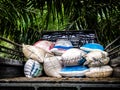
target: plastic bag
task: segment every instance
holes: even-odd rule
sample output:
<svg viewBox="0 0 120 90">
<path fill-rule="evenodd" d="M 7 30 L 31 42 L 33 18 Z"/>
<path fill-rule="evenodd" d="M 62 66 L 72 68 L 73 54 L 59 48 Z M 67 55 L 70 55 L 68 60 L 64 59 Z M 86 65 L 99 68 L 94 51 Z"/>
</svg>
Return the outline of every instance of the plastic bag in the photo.
<svg viewBox="0 0 120 90">
<path fill-rule="evenodd" d="M 68 40 L 64 39 L 58 39 L 55 44 L 55 46 L 51 49 L 51 53 L 52 52 L 56 55 L 61 55 L 67 50 L 71 48 L 73 48 L 73 47 L 72 43 Z"/>
<path fill-rule="evenodd" d="M 44 63 L 44 70 L 46 74 L 46 75 L 54 77 L 60 78 L 61 76 L 59 73 L 62 67 L 61 62 L 61 57 L 59 56 L 55 56 L 53 57 L 45 58 Z"/>
<path fill-rule="evenodd" d="M 41 76 L 42 74 L 43 68 L 42 64 L 41 64 L 35 60 L 30 59 L 28 60 L 27 61 L 24 66 L 24 72 L 25 76 L 29 78 Z"/>
<path fill-rule="evenodd" d="M 50 50 L 54 47 L 54 43 L 50 41 L 44 40 L 39 40 L 41 41 L 37 41 L 33 46 L 36 46 L 41 48 L 48 52 L 52 52 Z"/>
<path fill-rule="evenodd" d="M 67 77 L 84 77 L 85 75 L 85 71 L 86 73 L 89 69 L 85 66 L 66 66 L 65 68 L 64 66 L 60 72 L 61 75 Z"/>
<path fill-rule="evenodd" d="M 80 47 L 80 49 L 86 51 L 87 52 L 99 50 L 103 51 L 104 49 L 105 48 L 101 45 L 97 43 L 88 43 Z"/>
<path fill-rule="evenodd" d="M 83 56 L 87 54 L 83 51 L 77 48 L 72 48 L 68 50 L 62 55 L 62 60 L 64 61 L 62 61 L 64 66 L 72 66 L 81 64 L 81 66 L 84 62 Z"/>
</svg>

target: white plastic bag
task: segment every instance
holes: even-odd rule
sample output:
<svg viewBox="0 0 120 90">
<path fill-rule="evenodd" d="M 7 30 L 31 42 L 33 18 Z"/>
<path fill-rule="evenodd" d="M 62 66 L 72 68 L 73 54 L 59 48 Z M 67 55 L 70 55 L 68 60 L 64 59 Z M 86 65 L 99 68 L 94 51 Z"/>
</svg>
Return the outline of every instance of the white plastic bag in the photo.
<svg viewBox="0 0 120 90">
<path fill-rule="evenodd" d="M 68 50 L 63 54 L 62 53 L 62 58 L 63 62 L 62 60 L 64 66 L 70 66 L 82 64 L 84 61 L 83 56 L 86 55 L 86 52 L 83 51 L 77 48 L 72 48 Z"/>
<path fill-rule="evenodd" d="M 50 50 L 54 47 L 54 43 L 50 41 L 44 40 L 40 40 L 36 42 L 33 46 L 36 46 L 41 48 L 48 52 L 52 52 Z"/>
<path fill-rule="evenodd" d="M 61 55 L 67 50 L 71 48 L 73 48 L 73 47 L 72 43 L 68 40 L 64 39 L 58 39 L 55 44 L 55 46 L 51 49 L 51 53 L 52 51 L 55 55 L 59 55 L 60 56 Z"/>
<path fill-rule="evenodd" d="M 99 50 L 99 51 L 103 51 L 104 49 L 104 48 L 101 44 L 97 43 L 88 43 L 80 47 L 80 49 L 86 51 L 87 52 Z"/>
<path fill-rule="evenodd" d="M 67 77 L 84 77 L 85 75 L 85 71 L 86 73 L 89 69 L 87 67 L 83 66 L 66 66 L 65 68 L 64 66 L 60 72 L 61 75 Z"/>
<path fill-rule="evenodd" d="M 28 60 L 27 61 L 24 66 L 24 72 L 25 76 L 29 78 L 41 76 L 42 74 L 43 68 L 42 64 L 41 64 L 35 60 L 30 59 Z"/>
</svg>

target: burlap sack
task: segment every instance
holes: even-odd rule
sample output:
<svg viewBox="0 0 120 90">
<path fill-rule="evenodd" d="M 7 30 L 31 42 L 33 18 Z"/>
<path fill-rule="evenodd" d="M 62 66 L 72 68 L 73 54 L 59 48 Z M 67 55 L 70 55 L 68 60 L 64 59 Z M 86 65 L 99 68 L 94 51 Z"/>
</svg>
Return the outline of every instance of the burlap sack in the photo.
<svg viewBox="0 0 120 90">
<path fill-rule="evenodd" d="M 72 48 L 68 50 L 62 55 L 63 65 L 66 66 L 70 66 L 79 65 L 79 62 L 80 64 L 83 60 L 83 56 L 87 53 L 77 48 Z"/>
<path fill-rule="evenodd" d="M 43 68 L 42 64 L 41 64 L 35 60 L 30 59 L 28 60 L 27 61 L 24 66 L 24 72 L 25 76 L 29 78 L 41 76 L 42 74 Z"/>
<path fill-rule="evenodd" d="M 29 59 L 30 58 L 34 60 L 36 60 L 41 63 L 43 63 L 45 55 L 46 55 L 46 51 L 40 48 L 30 45 L 24 45 L 23 43 L 22 48 L 22 50 L 25 56 L 25 57 Z"/>
<path fill-rule="evenodd" d="M 103 66 L 108 64 L 110 60 L 110 58 L 106 56 L 108 55 L 107 52 L 103 51 L 91 51 L 91 52 L 87 54 L 84 56 L 86 60 L 84 64 L 84 65 L 88 65 L 90 67 L 94 67 Z"/>
<path fill-rule="evenodd" d="M 61 64 L 61 57 L 59 56 L 55 56 L 53 57 L 45 58 L 44 63 L 44 70 L 46 74 L 46 75 L 54 77 L 60 78 L 61 76 L 59 73 L 62 67 Z"/>
<path fill-rule="evenodd" d="M 113 70 L 110 66 L 106 65 L 107 66 L 95 67 L 91 67 L 89 71 L 85 73 L 86 77 L 93 77 L 97 78 L 100 77 L 98 78 L 106 77 L 110 76 L 112 74 Z"/>
</svg>

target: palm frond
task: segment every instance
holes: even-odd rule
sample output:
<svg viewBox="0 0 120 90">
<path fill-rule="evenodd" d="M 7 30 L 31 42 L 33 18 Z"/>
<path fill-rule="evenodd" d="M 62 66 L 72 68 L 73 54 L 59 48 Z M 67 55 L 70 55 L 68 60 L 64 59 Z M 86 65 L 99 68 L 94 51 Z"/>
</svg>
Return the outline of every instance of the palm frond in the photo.
<svg viewBox="0 0 120 90">
<path fill-rule="evenodd" d="M 1 25 L 0 30 L 1 35 L 7 37 L 9 36 L 20 43 L 24 42 L 29 43 L 34 43 L 32 42 L 39 38 L 40 37 L 36 37 L 41 33 L 37 33 L 43 30 L 53 30 L 51 29 L 58 30 L 84 30 L 89 29 L 96 30 L 99 38 L 102 44 L 105 45 L 107 44 L 119 35 L 120 35 L 119 33 L 120 27 L 119 28 L 120 22 L 120 18 L 119 20 L 120 12 L 120 1 L 118 0 L 0 0 L 0 27 Z"/>
</svg>

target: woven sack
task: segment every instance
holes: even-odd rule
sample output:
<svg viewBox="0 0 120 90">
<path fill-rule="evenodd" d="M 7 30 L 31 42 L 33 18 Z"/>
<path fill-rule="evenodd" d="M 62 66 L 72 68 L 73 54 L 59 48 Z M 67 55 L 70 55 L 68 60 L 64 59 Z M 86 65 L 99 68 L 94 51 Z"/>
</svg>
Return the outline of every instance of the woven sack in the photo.
<svg viewBox="0 0 120 90">
<path fill-rule="evenodd" d="M 120 66 L 120 56 L 116 58 L 110 60 L 110 66 L 115 67 L 116 67 Z"/>
<path fill-rule="evenodd" d="M 80 47 L 80 49 L 86 51 L 87 52 L 99 50 L 102 51 L 104 50 L 104 48 L 101 44 L 97 43 L 88 43 Z"/>
<path fill-rule="evenodd" d="M 71 42 L 69 40 L 65 39 L 58 39 L 55 44 L 55 46 L 51 49 L 51 53 L 52 51 L 55 55 L 60 56 L 67 50 L 71 48 L 73 48 L 73 46 Z"/>
<path fill-rule="evenodd" d="M 91 51 L 91 52 L 85 55 L 84 57 L 86 60 L 84 64 L 84 65 L 88 65 L 90 67 L 94 67 L 107 65 L 109 62 L 110 58 L 106 56 L 108 55 L 107 52 L 103 51 Z"/>
<path fill-rule="evenodd" d="M 24 72 L 25 76 L 29 78 L 41 76 L 42 75 L 43 67 L 39 62 L 31 59 L 27 60 L 27 61 L 24 66 Z"/>
<path fill-rule="evenodd" d="M 87 53 L 77 48 L 72 48 L 68 50 L 62 55 L 62 59 L 63 61 L 62 62 L 64 66 L 72 66 L 81 64 L 81 66 L 84 61 L 83 56 Z"/>
<path fill-rule="evenodd" d="M 120 77 L 120 66 L 118 67 L 114 67 L 113 70 L 113 77 Z"/>
<path fill-rule="evenodd" d="M 46 51 L 42 49 L 35 46 L 29 45 L 24 45 L 23 43 L 22 48 L 22 50 L 25 56 L 29 59 L 30 58 L 34 60 L 36 60 L 41 63 L 43 63 L 45 55 L 46 55 Z"/>
<path fill-rule="evenodd" d="M 98 78 L 106 77 L 110 76 L 112 74 L 113 70 L 110 66 L 106 65 L 106 66 L 97 67 L 93 67 L 89 68 L 89 71 L 85 73 L 86 77 L 92 77 L 96 78 L 100 77 Z"/>
<path fill-rule="evenodd" d="M 109 63 L 110 59 L 109 57 L 104 57 L 106 58 L 101 58 L 92 62 L 88 64 L 88 67 L 97 67 L 107 65 Z M 85 65 L 85 64 L 84 63 L 84 65 Z"/>
<path fill-rule="evenodd" d="M 43 49 L 48 52 L 52 52 L 50 50 L 54 47 L 54 43 L 50 41 L 44 40 L 40 40 L 36 42 L 33 46 L 36 46 Z"/>
<path fill-rule="evenodd" d="M 61 64 L 61 57 L 59 56 L 55 56 L 53 57 L 45 58 L 44 63 L 44 70 L 46 74 L 47 75 L 53 77 L 55 77 L 60 78 L 61 76 L 59 73 L 62 67 Z"/>
<path fill-rule="evenodd" d="M 78 66 L 69 66 L 63 67 L 61 71 L 60 72 L 61 75 L 65 77 L 84 77 L 85 75 L 85 71 L 86 73 L 89 69 L 85 66 L 81 66 L 77 65 Z"/>
<path fill-rule="evenodd" d="M 53 54 L 55 53 L 51 53 L 47 52 L 46 51 L 45 58 L 50 57 L 56 56 Z"/>
</svg>

